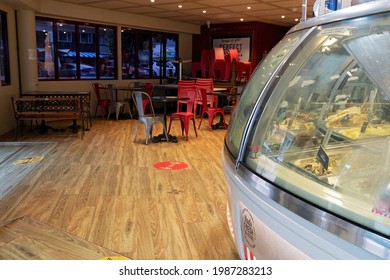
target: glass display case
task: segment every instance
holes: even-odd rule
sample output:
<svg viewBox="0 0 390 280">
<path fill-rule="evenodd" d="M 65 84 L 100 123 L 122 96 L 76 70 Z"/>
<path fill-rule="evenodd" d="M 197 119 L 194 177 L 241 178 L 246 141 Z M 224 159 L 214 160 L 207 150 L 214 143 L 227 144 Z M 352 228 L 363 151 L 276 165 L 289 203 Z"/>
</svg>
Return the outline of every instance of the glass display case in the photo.
<svg viewBox="0 0 390 280">
<path fill-rule="evenodd" d="M 231 219 L 236 246 L 242 258 L 289 259 L 365 259 L 390 258 L 390 45 L 390 3 L 386 1 L 377 1 L 349 8 L 306 21 L 292 28 L 258 66 L 244 90 L 227 132 L 223 154 L 223 167 L 228 184 L 229 202 L 228 218 Z"/>
</svg>

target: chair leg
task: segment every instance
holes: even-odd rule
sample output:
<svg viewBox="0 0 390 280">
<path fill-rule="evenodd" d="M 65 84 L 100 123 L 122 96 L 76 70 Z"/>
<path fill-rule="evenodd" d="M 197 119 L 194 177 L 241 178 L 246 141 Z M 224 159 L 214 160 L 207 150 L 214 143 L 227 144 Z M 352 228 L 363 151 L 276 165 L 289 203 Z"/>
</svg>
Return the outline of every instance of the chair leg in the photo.
<svg viewBox="0 0 390 280">
<path fill-rule="evenodd" d="M 198 126 L 198 131 L 200 129 L 203 119 L 205 113 L 203 111 L 200 117 L 200 122 Z"/>
<path fill-rule="evenodd" d="M 184 120 L 180 119 L 181 129 L 182 133 L 182 137 L 184 135 L 185 125 L 185 124 Z"/>
<path fill-rule="evenodd" d="M 163 129 L 167 142 L 169 142 L 169 139 L 165 124 L 163 122 Z"/>
<path fill-rule="evenodd" d="M 128 105 L 129 112 L 130 118 L 131 119 L 133 119 L 133 117 L 131 109 L 131 104 L 129 100 Z"/>
<path fill-rule="evenodd" d="M 211 131 L 212 125 L 213 120 L 215 115 L 212 115 L 208 117 L 209 123 L 209 129 L 208 127 L 209 131 Z"/>
<path fill-rule="evenodd" d="M 192 118 L 194 129 L 196 136 L 197 138 L 197 131 L 196 127 L 195 120 L 196 119 Z"/>
<path fill-rule="evenodd" d="M 183 124 L 185 132 L 186 137 L 186 141 L 188 141 L 188 136 L 189 124 L 188 126 L 189 123 L 186 124 L 188 125 L 184 125 L 184 121 L 183 120 Z"/>
<path fill-rule="evenodd" d="M 101 110 L 102 118 L 104 121 L 106 111 L 106 107 L 101 105 Z"/>
<path fill-rule="evenodd" d="M 170 120 L 168 130 L 168 135 L 170 133 L 172 121 L 172 118 L 170 118 Z"/>
<path fill-rule="evenodd" d="M 136 142 L 136 140 L 138 133 L 139 127 L 139 123 L 137 123 L 136 132 L 135 130 L 134 138 L 133 142 Z"/>
<path fill-rule="evenodd" d="M 145 144 L 148 145 L 148 141 L 152 134 L 152 129 L 153 125 L 149 126 L 146 126 L 146 139 Z"/>
</svg>

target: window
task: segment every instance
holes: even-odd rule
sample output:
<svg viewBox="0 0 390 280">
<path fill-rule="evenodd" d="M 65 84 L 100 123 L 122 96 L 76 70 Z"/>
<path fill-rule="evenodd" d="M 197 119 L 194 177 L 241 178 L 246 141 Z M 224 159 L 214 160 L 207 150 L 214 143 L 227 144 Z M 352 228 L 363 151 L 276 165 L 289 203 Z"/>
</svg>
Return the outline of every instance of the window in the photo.
<svg viewBox="0 0 390 280">
<path fill-rule="evenodd" d="M 115 60 L 116 54 L 116 28 L 107 26 L 103 26 L 86 23 L 68 22 L 52 19 L 36 18 L 36 33 L 38 60 L 38 74 L 39 80 L 108 79 L 113 79 L 117 77 L 117 69 Z"/>
<path fill-rule="evenodd" d="M 135 67 L 136 56 L 135 54 L 136 34 L 135 32 L 131 30 L 124 29 L 123 28 L 121 38 L 122 36 L 122 79 L 133 78 L 138 77 L 138 74 L 136 74 L 136 70 L 139 73 L 145 72 L 145 71 L 141 66 Z"/>
<path fill-rule="evenodd" d="M 121 34 L 122 46 L 121 52 L 122 56 L 121 61 L 117 62 L 117 45 L 116 28 L 112 27 L 89 23 L 84 23 L 36 17 L 36 34 L 38 65 L 38 74 L 39 80 L 70 80 L 93 79 L 118 79 L 118 66 L 122 69 L 122 79 L 157 78 L 170 78 L 176 76 L 176 65 L 173 61 L 177 59 L 178 45 L 178 35 L 168 33 L 139 30 L 123 29 Z"/>
<path fill-rule="evenodd" d="M 0 11 L 0 69 L 1 85 L 9 85 L 10 83 L 10 66 L 9 61 L 8 44 L 7 23 L 7 15 L 4 11 Z"/>
<path fill-rule="evenodd" d="M 122 29 L 122 79 L 141 78 L 165 78 L 174 77 L 176 74 L 176 65 L 171 61 L 176 60 L 178 44 L 178 37 L 176 34 L 172 34 L 157 32 L 152 32 L 140 30 L 136 30 Z"/>
<path fill-rule="evenodd" d="M 96 68 L 98 64 L 96 54 L 97 50 L 96 41 L 96 28 L 93 26 L 83 25 L 79 25 L 80 42 L 79 46 L 80 50 L 79 54 L 80 60 L 80 74 L 82 79 L 87 79 L 96 78 Z"/>
<path fill-rule="evenodd" d="M 116 38 L 114 29 L 104 28 L 99 28 L 99 51 L 100 57 L 99 61 L 100 77 L 105 79 L 116 78 L 117 70 L 116 54 L 116 46 L 114 38 Z M 109 71 L 109 66 L 112 67 L 112 71 Z"/>
</svg>

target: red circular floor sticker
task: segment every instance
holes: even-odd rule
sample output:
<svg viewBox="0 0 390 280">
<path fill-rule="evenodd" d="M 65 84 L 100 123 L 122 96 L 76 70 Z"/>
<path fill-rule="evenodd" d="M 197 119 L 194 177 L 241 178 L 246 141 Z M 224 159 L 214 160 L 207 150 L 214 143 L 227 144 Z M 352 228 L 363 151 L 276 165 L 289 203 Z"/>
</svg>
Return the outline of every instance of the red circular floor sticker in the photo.
<svg viewBox="0 0 390 280">
<path fill-rule="evenodd" d="M 155 164 L 154 167 L 158 169 L 169 170 L 180 170 L 188 167 L 188 164 L 181 162 L 172 161 L 168 161 L 166 162 L 160 162 Z"/>
</svg>

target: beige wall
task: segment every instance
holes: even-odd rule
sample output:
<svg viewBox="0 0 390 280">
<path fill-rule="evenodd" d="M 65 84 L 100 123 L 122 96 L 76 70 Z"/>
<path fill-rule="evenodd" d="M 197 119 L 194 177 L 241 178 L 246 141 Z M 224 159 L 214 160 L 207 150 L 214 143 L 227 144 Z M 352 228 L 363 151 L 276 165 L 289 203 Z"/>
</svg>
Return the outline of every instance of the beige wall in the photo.
<svg viewBox="0 0 390 280">
<path fill-rule="evenodd" d="M 0 2 L 0 9 L 8 13 L 8 21 L 9 39 L 11 59 L 11 86 L 4 87 L 0 87 L 0 136 L 14 129 L 15 123 L 10 98 L 12 96 L 19 96 L 18 66 L 16 40 L 15 19 L 14 15 L 16 9 L 23 9 L 34 10 L 36 15 L 57 18 L 71 19 L 77 21 L 82 20 L 97 23 L 103 23 L 113 25 L 118 27 L 118 46 L 120 46 L 120 28 L 121 26 L 163 31 L 175 33 L 179 33 L 179 56 L 184 60 L 190 60 L 192 57 L 192 34 L 196 34 L 200 33 L 200 26 L 182 23 L 162 19 L 158 19 L 142 16 L 132 15 L 93 8 L 83 8 L 70 4 L 49 0 L 2 0 L 3 5 Z M 92 80 L 82 81 L 37 81 L 34 85 L 38 91 L 60 90 L 67 91 L 92 91 Z M 114 83 L 120 85 L 127 85 L 131 80 L 120 80 L 98 81 L 104 83 Z M 191 63 L 187 63 L 183 64 L 183 73 L 190 73 Z M 21 80 L 21 91 L 26 91 L 26 81 Z M 92 106 L 91 110 L 94 111 L 96 100 L 92 94 Z M 159 83 L 158 79 L 151 82 Z M 120 61 L 119 52 L 118 53 L 118 60 Z"/>
<path fill-rule="evenodd" d="M 0 3 L 0 10 L 1 10 L 7 13 L 7 18 L 9 45 L 10 62 L 11 72 L 10 74 L 11 78 L 11 85 L 7 86 L 0 86 L 0 136 L 8 132 L 14 128 L 15 124 L 11 100 L 11 97 L 19 97 L 19 87 L 18 68 L 17 47 L 16 38 L 15 21 L 14 10 L 11 8 Z"/>
</svg>

